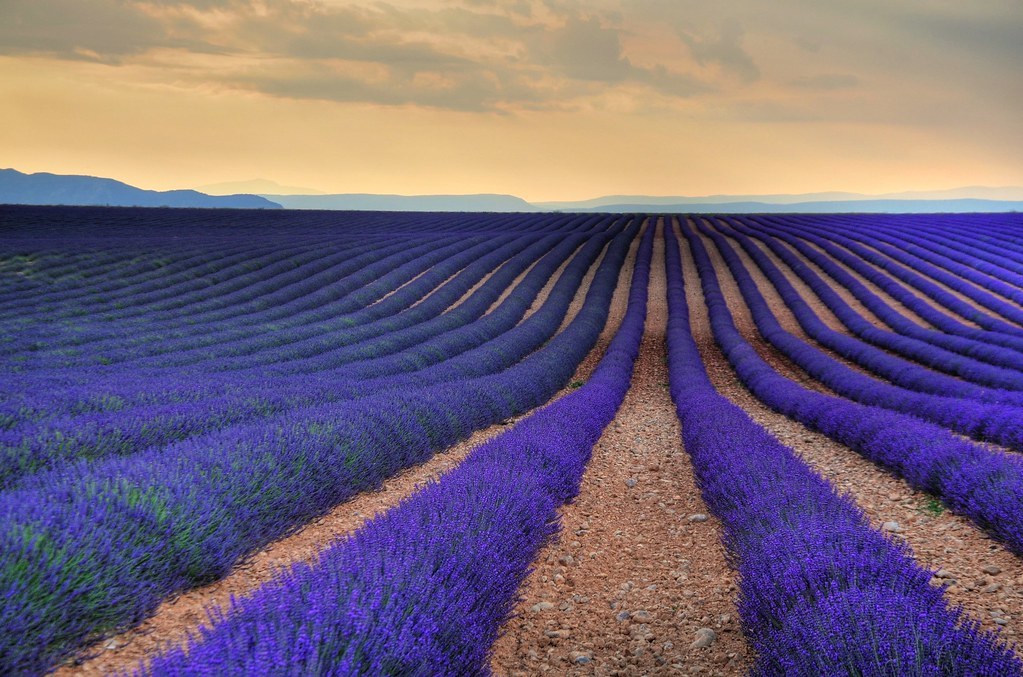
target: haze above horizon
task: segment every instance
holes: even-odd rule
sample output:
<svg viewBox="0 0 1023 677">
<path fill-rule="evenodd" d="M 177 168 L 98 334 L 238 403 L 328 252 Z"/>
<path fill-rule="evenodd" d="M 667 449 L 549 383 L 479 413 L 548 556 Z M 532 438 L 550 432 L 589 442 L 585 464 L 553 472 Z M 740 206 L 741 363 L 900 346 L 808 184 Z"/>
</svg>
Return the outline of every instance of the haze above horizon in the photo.
<svg viewBox="0 0 1023 677">
<path fill-rule="evenodd" d="M 4 164 L 24 171 L 107 176 L 155 190 L 240 183 L 258 175 L 277 184 L 327 193 L 446 194 L 498 193 L 518 195 L 532 202 L 587 199 L 600 195 L 794 194 L 833 191 L 879 194 L 970 186 L 1023 186 L 1023 81 L 1017 74 L 1023 55 L 1023 11 L 1015 0 L 885 2 L 876 0 L 701 3 L 690 0 L 516 0 L 419 0 L 389 3 L 330 0 L 79 0 L 7 0 L 0 25 L 0 140 Z"/>
</svg>

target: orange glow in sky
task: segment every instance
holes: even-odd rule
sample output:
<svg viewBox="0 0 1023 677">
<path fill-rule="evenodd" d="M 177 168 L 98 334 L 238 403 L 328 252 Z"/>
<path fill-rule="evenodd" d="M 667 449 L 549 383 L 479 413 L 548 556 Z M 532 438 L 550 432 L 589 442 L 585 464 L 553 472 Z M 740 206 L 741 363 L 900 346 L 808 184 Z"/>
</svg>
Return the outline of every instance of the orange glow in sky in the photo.
<svg viewBox="0 0 1023 677">
<path fill-rule="evenodd" d="M 0 9 L 0 165 L 26 171 L 109 176 L 144 188 L 171 189 L 260 178 L 325 192 L 430 193 L 511 193 L 533 201 L 580 199 L 606 194 L 681 195 L 787 193 L 839 190 L 873 193 L 979 185 L 1023 185 L 1023 80 L 1017 73 L 1023 58 L 1023 14 L 1017 0 L 962 3 L 949 0 L 743 0 L 724 4 L 677 0 L 374 2 L 272 0 L 5 0 Z"/>
</svg>

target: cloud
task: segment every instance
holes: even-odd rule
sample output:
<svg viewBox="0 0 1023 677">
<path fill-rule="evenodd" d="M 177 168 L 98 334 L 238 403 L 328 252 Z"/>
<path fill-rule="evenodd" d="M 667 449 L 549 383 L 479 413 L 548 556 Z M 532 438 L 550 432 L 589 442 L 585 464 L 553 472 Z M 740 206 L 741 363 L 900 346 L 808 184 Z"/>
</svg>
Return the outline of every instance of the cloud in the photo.
<svg viewBox="0 0 1023 677">
<path fill-rule="evenodd" d="M 714 64 L 746 83 L 756 82 L 760 77 L 760 72 L 752 57 L 743 48 L 742 43 L 744 32 L 738 21 L 728 19 L 721 26 L 717 35 L 713 37 L 700 36 L 682 29 L 678 29 L 678 35 L 689 47 L 694 57 L 701 65 Z"/>
<path fill-rule="evenodd" d="M 550 67 L 556 72 L 574 79 L 612 83 L 629 79 L 635 70 L 629 60 L 623 57 L 618 30 L 602 27 L 596 18 L 582 18 L 572 17 L 565 25 L 556 29 L 535 33 L 532 42 L 532 55 L 536 63 Z"/>
<path fill-rule="evenodd" d="M 854 88 L 861 84 L 861 79 L 855 75 L 849 74 L 818 74 L 795 78 L 789 82 L 793 86 L 802 89 L 828 91 Z"/>
<path fill-rule="evenodd" d="M 465 111 L 574 110 L 612 102 L 622 110 L 662 108 L 720 110 L 755 98 L 754 89 L 782 104 L 797 92 L 801 109 L 845 90 L 857 92 L 841 114 L 875 119 L 878 111 L 915 111 L 912 97 L 953 117 L 957 110 L 943 102 L 993 101 L 1006 111 L 1023 105 L 1023 83 L 1014 76 L 1023 55 L 1023 17 L 1016 0 L 981 0 L 967 5 L 951 0 L 787 0 L 781 3 L 739 0 L 726 5 L 685 0 L 418 0 L 393 4 L 376 0 L 1 0 L 0 54 L 146 66 L 148 75 L 178 85 L 263 92 L 272 97 L 419 106 Z"/>
<path fill-rule="evenodd" d="M 483 0 L 401 7 L 385 3 L 341 4 L 302 0 L 12 0 L 0 31 L 0 54 L 32 54 L 120 63 L 133 59 L 175 70 L 176 79 L 258 91 L 273 96 L 398 105 L 410 104 L 470 111 L 573 107 L 573 102 L 617 86 L 646 87 L 664 96 L 681 97 L 708 90 L 705 84 L 666 63 L 637 66 L 622 52 L 622 28 L 615 26 L 616 12 L 592 12 L 581 5 L 562 1 L 502 3 Z M 195 67 L 194 55 L 207 55 L 204 67 Z"/>
<path fill-rule="evenodd" d="M 534 33 L 529 40 L 531 61 L 550 71 L 574 80 L 607 85 L 626 84 L 645 85 L 665 95 L 685 97 L 708 91 L 708 86 L 690 75 L 659 64 L 650 67 L 638 66 L 623 54 L 621 29 L 605 26 L 596 17 L 582 17 L 570 15 L 563 26 Z"/>
<path fill-rule="evenodd" d="M 162 22 L 137 9 L 115 0 L 99 0 L 92 2 L 81 2 L 74 0 L 5 0 L 2 10 L 4 20 L 0 22 L 0 54 L 46 54 L 68 59 L 81 59 L 115 61 L 129 55 L 142 53 L 154 47 L 181 46 L 185 44 L 168 35 Z"/>
</svg>

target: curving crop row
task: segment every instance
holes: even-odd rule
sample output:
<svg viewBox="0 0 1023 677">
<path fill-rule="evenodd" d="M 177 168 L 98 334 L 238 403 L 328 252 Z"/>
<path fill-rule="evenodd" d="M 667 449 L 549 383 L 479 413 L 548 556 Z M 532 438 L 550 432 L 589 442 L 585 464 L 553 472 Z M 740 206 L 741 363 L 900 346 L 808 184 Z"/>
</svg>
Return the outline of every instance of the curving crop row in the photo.
<svg viewBox="0 0 1023 677">
<path fill-rule="evenodd" d="M 4 272 L 16 273 L 17 277 L 7 274 L 2 277 L 5 287 L 13 281 L 32 288 L 39 303 L 73 303 L 89 299 L 100 293 L 124 294 L 141 293 L 161 288 L 160 281 L 166 279 L 168 284 L 175 284 L 191 278 L 196 272 L 213 272 L 238 263 L 248 258 L 267 259 L 276 253 L 283 254 L 278 247 L 240 244 L 212 251 L 202 247 L 183 248 L 175 250 L 174 260 L 167 260 L 158 252 L 140 253 L 137 249 L 111 247 L 107 249 L 71 253 L 63 250 L 47 251 L 34 251 L 30 254 L 8 258 L 5 264 L 17 264 L 9 268 L 5 265 Z M 15 293 L 7 293 L 0 300 L 0 310 L 27 305 L 24 297 Z M 315 249 L 316 245 L 311 243 L 308 249 Z"/>
<path fill-rule="evenodd" d="M 416 367 L 420 368 L 482 344 L 516 325 L 539 292 L 559 266 L 587 238 L 575 236 L 566 238 L 536 264 L 494 312 L 482 315 L 522 267 L 532 262 L 520 258 L 514 266 L 501 270 L 464 303 L 434 320 L 393 332 L 381 348 L 372 348 L 374 342 L 342 348 L 305 360 L 293 361 L 276 370 L 276 374 L 306 374 L 303 383 L 315 390 L 318 385 L 340 391 L 345 383 L 351 383 L 363 393 L 389 383 L 394 376 Z M 101 395 L 114 395 L 121 400 L 116 410 L 131 414 L 124 406 L 137 400 L 131 393 L 159 387 L 159 403 L 179 403 L 179 394 L 195 401 L 197 393 L 208 393 L 205 397 L 222 397 L 241 388 L 265 388 L 281 384 L 264 368 L 232 374 L 202 374 L 202 385 L 196 385 L 197 374 L 186 371 L 176 372 L 128 373 L 119 381 L 112 373 L 95 386 L 65 388 L 65 392 L 56 397 L 43 393 L 35 399 L 33 411 L 54 411 L 75 409 Z M 548 296 L 547 305 L 566 306 L 589 265 L 596 257 L 609 235 L 600 234 L 590 239 L 555 288 L 559 293 Z M 366 364 L 349 366 L 346 380 L 338 380 L 344 375 L 326 371 L 381 351 L 392 352 L 390 356 L 374 360 L 368 370 Z M 373 382 L 355 382 L 357 376 L 375 377 Z M 363 371 L 359 375 L 351 370 L 357 366 Z M 395 351 L 386 350 L 393 340 Z"/>
<path fill-rule="evenodd" d="M 585 385 L 519 422 L 513 429 L 474 449 L 460 466 L 323 553 L 314 565 L 300 565 L 238 602 L 185 651 L 180 647 L 154 660 L 145 673 L 161 675 L 382 674 L 487 674 L 492 643 L 513 608 L 517 591 L 539 549 L 557 530 L 557 508 L 576 494 L 588 458 L 604 427 L 610 422 L 628 390 L 643 331 L 654 229 L 649 227 L 639 247 L 625 318 L 602 359 Z"/>
<path fill-rule="evenodd" d="M 828 327 L 770 258 L 741 233 L 726 231 L 746 252 L 770 282 L 805 332 L 820 344 L 896 385 L 913 390 L 949 397 L 959 397 L 1000 404 L 1023 406 L 1023 373 L 995 368 L 942 351 L 934 346 L 921 343 L 875 328 L 851 308 L 828 285 L 818 278 L 812 281 L 811 288 L 831 311 L 844 323 L 855 327 L 855 337 L 834 330 Z M 897 353 L 908 353 L 915 360 L 954 374 L 960 378 L 934 371 L 899 357 Z M 719 233 L 705 230 L 717 242 L 724 242 Z M 865 342 L 861 334 L 869 336 L 871 341 Z M 971 383 L 970 380 L 983 382 L 983 386 Z"/>
<path fill-rule="evenodd" d="M 1017 340 L 1023 337 L 1023 329 L 1009 321 L 989 313 L 958 297 L 911 267 L 896 259 L 889 258 L 866 246 L 838 232 L 828 232 L 826 237 L 822 237 L 815 221 L 813 227 L 801 225 L 793 219 L 788 218 L 783 221 L 773 220 L 771 225 L 780 226 L 802 237 L 813 236 L 815 243 L 820 240 L 830 243 L 830 248 L 839 245 L 852 254 L 852 259 L 859 259 L 861 265 L 868 263 L 879 268 L 896 279 L 918 290 L 938 304 L 984 329 L 990 334 L 1002 334 Z M 949 280 L 953 289 L 959 293 L 964 290 L 957 280 Z M 995 306 L 1005 306 L 991 299 Z"/>
<path fill-rule="evenodd" d="M 347 346 L 367 341 L 391 331 L 419 329 L 412 338 L 424 340 L 438 333 L 460 326 L 481 316 L 502 291 L 521 271 L 549 252 L 557 236 L 549 236 L 523 249 L 516 245 L 497 249 L 480 258 L 414 308 L 401 310 L 405 300 L 403 292 L 398 292 L 365 310 L 319 326 L 333 331 L 329 334 L 334 350 L 348 350 Z M 95 382 L 56 391 L 45 389 L 27 393 L 15 403 L 0 406 L 0 410 L 25 422 L 42 420 L 58 415 L 120 410 L 132 406 L 189 402 L 229 395 L 241 386 L 256 387 L 270 383 L 257 372 L 251 372 L 249 381 L 240 380 L 241 374 L 229 376 L 209 371 L 203 374 L 199 383 L 194 372 L 176 370 L 145 375 L 134 372 L 117 375 L 106 372 Z M 279 342 L 271 335 L 265 348 L 277 350 L 260 360 L 253 358 L 248 366 L 258 368 L 270 361 L 295 359 L 291 351 L 303 348 L 301 343 Z M 484 274 L 511 252 L 516 252 L 488 281 L 469 298 L 448 311 Z M 222 358 L 208 368 L 220 370 L 235 364 Z M 41 383 L 41 377 L 35 373 L 24 379 L 26 387 Z M 414 296 L 419 290 L 417 285 L 407 285 Z"/>
<path fill-rule="evenodd" d="M 405 244 L 370 249 L 362 255 L 351 258 L 343 254 L 325 257 L 326 268 L 315 273 L 316 265 L 306 266 L 305 274 L 278 288 L 278 270 L 264 269 L 227 281 L 229 288 L 252 297 L 247 303 L 235 298 L 235 303 L 223 307 L 217 298 L 208 304 L 185 295 L 169 304 L 183 308 L 186 326 L 163 325 L 157 308 L 152 316 L 119 317 L 111 315 L 96 337 L 77 332 L 79 345 L 93 353 L 108 355 L 122 362 L 168 353 L 194 346 L 209 346 L 234 337 L 258 334 L 267 323 L 289 318 L 303 311 L 315 311 L 327 317 L 330 310 L 320 310 L 324 305 L 336 303 L 346 304 L 340 312 L 350 312 L 374 300 L 434 264 L 467 246 L 464 237 L 428 242 L 410 248 Z M 128 334 L 126 343 L 124 330 L 138 327 L 138 333 Z M 221 288 L 219 292 L 230 299 L 236 295 Z M 468 245 L 483 243 L 484 237 L 468 241 Z M 42 354 L 40 358 L 45 366 L 48 355 Z M 263 274 L 272 274 L 264 284 Z M 205 313 L 204 306 L 213 306 Z"/>
<path fill-rule="evenodd" d="M 58 381 L 64 389 L 71 384 L 70 378 L 80 377 L 98 381 L 102 384 L 108 384 L 125 377 L 132 381 L 139 377 L 138 365 L 128 365 L 120 373 L 111 367 L 70 372 L 65 369 L 51 370 L 51 376 L 34 369 L 31 375 L 31 382 L 25 385 L 30 386 L 45 378 L 52 378 Z M 290 322 L 310 324 L 315 320 L 326 322 L 325 329 L 347 329 L 351 323 L 366 319 L 366 317 L 345 318 L 337 316 L 345 309 L 334 303 L 319 307 L 313 312 Z M 248 333 L 253 334 L 261 332 L 265 335 L 268 329 L 273 333 L 280 327 L 288 326 L 288 323 L 274 322 L 261 325 L 262 329 L 253 329 Z M 403 294 L 393 294 L 385 300 L 386 304 L 373 304 L 379 306 L 386 305 L 390 313 L 397 309 L 390 298 L 400 297 L 394 300 L 409 300 L 410 296 Z M 208 370 L 216 368 L 216 363 L 211 363 L 208 368 L 205 364 L 199 365 L 203 370 L 201 374 L 203 381 L 209 377 Z M 276 336 L 270 336 L 267 341 L 269 348 L 278 345 Z M 219 344 L 222 349 L 229 351 L 236 341 Z M 354 298 L 342 299 L 351 306 Z M 273 361 L 277 358 L 271 353 L 266 359 Z M 374 289 L 381 289 L 380 284 L 373 284 Z M 282 343 L 287 336 L 281 336 Z M 237 347 L 244 348 L 244 344 Z M 416 288 L 422 290 L 422 286 Z M 354 300 L 358 300 L 357 294 Z M 353 310 L 350 306 L 347 310 Z M 203 343 L 211 343 L 207 340 Z"/>
<path fill-rule="evenodd" d="M 564 385 L 600 335 L 622 265 L 639 226 L 635 223 L 611 241 L 576 318 L 545 345 L 506 370 L 448 383 L 384 393 L 356 401 L 295 412 L 254 425 L 231 428 L 220 433 L 127 458 L 74 463 L 29 478 L 20 489 L 0 495 L 0 626 L 0 671 L 41 671 L 91 637 L 139 621 L 170 593 L 221 577 L 238 559 L 361 491 L 378 485 L 384 478 L 481 428 L 542 404 Z M 562 317 L 545 318 L 557 328 Z"/>
<path fill-rule="evenodd" d="M 205 286 L 199 278 L 209 274 L 215 282 L 230 278 L 224 274 L 232 270 L 243 271 L 252 270 L 254 266 L 270 264 L 290 256 L 302 257 L 324 253 L 325 239 L 305 235 L 301 242 L 282 247 L 277 243 L 227 243 L 214 249 L 200 245 L 159 246 L 156 252 L 140 257 L 139 248 L 129 248 L 113 261 L 104 250 L 88 252 L 86 260 L 62 270 L 39 270 L 49 277 L 63 277 L 61 281 L 51 280 L 46 290 L 36 294 L 36 307 L 56 308 L 63 304 L 78 307 L 96 303 L 102 298 L 107 299 L 107 304 L 135 296 L 155 301 L 171 298 L 174 294 L 200 290 Z M 382 238 L 353 238 L 342 236 L 333 238 L 330 244 L 333 248 L 358 251 Z M 0 311 L 6 312 L 13 307 L 27 306 L 25 298 L 16 296 L 0 305 Z"/>
<path fill-rule="evenodd" d="M 379 391 L 434 384 L 492 372 L 508 367 L 551 338 L 586 273 L 607 242 L 606 236 L 591 237 L 566 269 L 536 314 L 516 327 L 517 322 L 562 261 L 580 241 L 567 238 L 533 269 L 500 306 L 481 320 L 460 324 L 428 341 L 419 331 L 396 331 L 371 345 L 385 350 L 403 344 L 407 349 L 383 358 L 354 363 L 347 368 L 269 382 L 235 379 L 228 391 L 209 400 L 199 399 L 190 402 L 125 408 L 115 412 L 68 417 L 4 432 L 1 438 L 11 439 L 0 448 L 0 488 L 8 488 L 28 474 L 77 458 L 96 458 L 112 455 L 125 456 L 255 418 L 278 414 L 290 410 L 366 396 Z M 486 305 L 477 302 L 480 313 Z"/>
<path fill-rule="evenodd" d="M 702 496 L 723 524 L 723 538 L 739 572 L 739 609 L 743 629 L 757 657 L 753 675 L 1006 675 L 1023 673 L 1023 663 L 990 633 L 981 632 L 977 623 L 967 621 L 961 608 L 946 605 L 942 590 L 929 585 L 932 574 L 916 565 L 904 543 L 890 541 L 871 527 L 862 511 L 816 474 L 790 449 L 782 445 L 712 387 L 690 329 L 677 239 L 668 228 L 666 254 L 669 318 L 668 343 L 671 390 L 681 424 L 685 449 L 691 456 Z M 718 340 L 732 356 L 743 350 L 731 319 L 709 270 L 700 271 Z"/>
<path fill-rule="evenodd" d="M 681 224 L 697 267 L 714 337 L 742 383 L 767 406 L 849 447 L 870 460 L 890 469 L 914 487 L 938 496 L 951 510 L 967 517 L 1002 541 L 1016 554 L 1023 554 L 1023 457 L 992 450 L 962 439 L 940 427 L 911 416 L 810 390 L 779 374 L 762 359 L 736 328 L 718 282 L 714 268 L 701 241 Z"/>
<path fill-rule="evenodd" d="M 1023 281 L 1023 277 L 1003 265 L 992 266 L 970 252 L 958 251 L 942 245 L 933 238 L 923 239 L 913 236 L 912 217 L 909 224 L 901 223 L 895 232 L 890 232 L 874 219 L 859 219 L 853 222 L 846 218 L 835 217 L 835 227 L 848 229 L 852 225 L 852 233 L 886 253 L 895 253 L 920 271 L 936 271 L 941 276 L 934 279 L 956 279 L 957 284 L 967 281 L 996 295 L 1019 304 L 1023 301 L 1023 292 L 1018 287 Z"/>
<path fill-rule="evenodd" d="M 276 262 L 271 266 L 260 266 L 258 261 L 242 263 L 231 270 L 213 276 L 205 275 L 197 279 L 188 278 L 183 284 L 191 286 L 191 291 L 169 283 L 148 294 L 122 297 L 118 303 L 123 309 L 115 309 L 110 294 L 104 294 L 99 310 L 105 306 L 104 320 L 129 319 L 143 313 L 151 325 L 155 317 L 161 326 L 170 322 L 186 328 L 203 320 L 224 319 L 253 310 L 240 301 L 255 297 L 262 307 L 290 301 L 314 288 L 351 272 L 390 253 L 397 254 L 409 249 L 409 237 L 386 236 L 367 242 L 364 238 L 356 248 L 341 246 L 341 241 L 331 246 L 329 252 L 342 251 L 324 258 L 322 245 L 319 253 L 321 263 L 296 271 L 290 256 L 279 251 L 270 253 Z M 435 247 L 445 237 L 449 243 L 460 239 L 441 233 L 430 233 L 431 220 L 423 224 L 426 237 L 418 236 L 419 249 L 424 252 L 431 251 L 431 239 Z M 326 265 L 323 261 L 344 264 L 341 271 L 333 273 L 325 272 Z M 87 308 L 81 300 L 71 305 L 74 313 L 81 314 Z M 279 289 L 286 281 L 292 286 L 291 297 L 278 298 L 287 291 Z M 366 260 L 346 261 L 361 253 Z M 259 294 L 275 293 L 272 298 L 259 299 Z M 351 250 L 347 256 L 340 256 L 346 250 Z M 235 270 L 243 274 L 227 275 Z M 480 238 L 477 234 L 464 239 Z M 156 311 L 162 311 L 159 315 L 151 315 Z M 154 302 L 165 298 L 161 304 Z M 493 227 L 504 225 L 496 222 Z M 200 312 L 211 312 L 208 316 Z M 316 278 L 311 274 L 319 272 Z"/>
<path fill-rule="evenodd" d="M 1010 325 L 978 311 L 968 304 L 961 304 L 960 300 L 933 284 L 923 294 L 923 298 L 909 289 L 910 285 L 867 263 L 849 251 L 810 231 L 781 230 L 765 220 L 759 218 L 755 221 L 774 236 L 786 239 L 804 253 L 812 257 L 813 248 L 805 243 L 812 243 L 830 257 L 877 286 L 941 332 L 970 339 L 976 342 L 1011 350 L 1010 356 L 1014 353 L 1023 355 L 1023 338 L 1000 332 L 997 328 Z M 957 319 L 955 314 L 977 325 L 973 326 Z M 928 283 L 920 277 L 920 282 L 926 287 Z M 935 306 L 942 306 L 947 310 L 941 311 Z"/>
<path fill-rule="evenodd" d="M 893 385 L 863 374 L 827 355 L 817 348 L 785 331 L 781 326 L 750 275 L 729 245 L 722 238 L 714 241 L 733 275 L 761 335 L 795 364 L 839 395 L 867 405 L 882 407 L 936 423 L 979 440 L 992 441 L 1015 450 L 1023 450 L 1023 410 L 1016 406 L 934 395 Z M 896 358 L 876 354 L 870 368 L 876 369 L 883 360 Z"/>
<path fill-rule="evenodd" d="M 801 240 L 779 232 L 769 235 L 760 228 L 753 228 L 742 220 L 730 218 L 728 224 L 743 233 L 757 238 L 767 246 L 818 293 L 827 294 L 823 288 L 831 289 L 830 283 L 816 275 L 810 267 L 785 245 L 793 247 L 808 261 L 816 266 L 841 287 L 849 292 L 870 311 L 897 333 L 980 362 L 1023 372 L 1023 353 L 979 340 L 980 329 L 970 333 L 967 326 L 931 309 L 933 315 L 932 324 L 945 330 L 931 329 L 916 323 L 894 308 L 855 276 L 832 259 Z M 921 315 L 922 307 L 931 308 L 889 278 L 880 277 L 890 289 L 888 295 L 898 300 L 896 295 L 900 290 L 904 295 L 900 303 Z M 865 327 L 857 333 L 867 337 L 871 332 Z M 940 324 L 939 317 L 948 320 L 945 325 Z M 850 318 L 851 322 L 858 325 L 858 320 Z"/>
</svg>

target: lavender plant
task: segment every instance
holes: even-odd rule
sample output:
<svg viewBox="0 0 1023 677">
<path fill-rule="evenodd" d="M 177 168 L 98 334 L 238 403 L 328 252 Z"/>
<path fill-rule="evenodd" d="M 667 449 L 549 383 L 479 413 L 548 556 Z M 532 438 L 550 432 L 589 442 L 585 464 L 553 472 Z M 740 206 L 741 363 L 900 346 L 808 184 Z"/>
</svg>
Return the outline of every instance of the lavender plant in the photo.
<svg viewBox="0 0 1023 677">
<path fill-rule="evenodd" d="M 681 423 L 684 448 L 691 455 L 702 497 L 722 522 L 724 542 L 739 574 L 739 609 L 743 630 L 756 654 L 753 675 L 1006 675 L 1023 673 L 1023 663 L 1003 644 L 943 600 L 942 590 L 928 584 L 932 573 L 917 566 L 903 543 L 890 541 L 873 528 L 852 500 L 839 494 L 786 447 L 753 422 L 745 412 L 716 392 L 709 380 L 691 332 L 677 239 L 669 228 L 666 249 L 669 318 L 668 341 L 671 390 Z M 722 343 L 740 345 L 737 335 L 720 330 L 732 322 L 705 267 L 701 272 L 717 339 Z"/>
<path fill-rule="evenodd" d="M 460 466 L 321 554 L 315 565 L 299 565 L 222 612 L 215 612 L 211 626 L 201 631 L 201 638 L 161 656 L 143 670 L 146 674 L 171 675 L 369 674 L 374 675 L 487 674 L 491 646 L 511 612 L 518 588 L 538 551 L 557 530 L 557 507 L 575 495 L 592 448 L 624 399 L 643 332 L 654 228 L 647 228 L 637 256 L 626 315 L 607 352 L 585 385 L 517 423 L 514 428 L 474 449 Z"/>
</svg>

